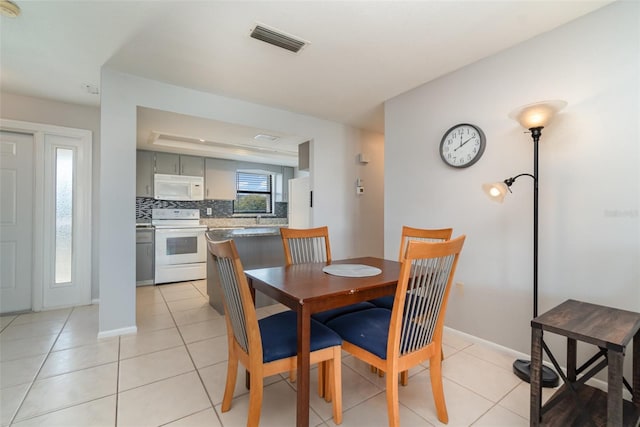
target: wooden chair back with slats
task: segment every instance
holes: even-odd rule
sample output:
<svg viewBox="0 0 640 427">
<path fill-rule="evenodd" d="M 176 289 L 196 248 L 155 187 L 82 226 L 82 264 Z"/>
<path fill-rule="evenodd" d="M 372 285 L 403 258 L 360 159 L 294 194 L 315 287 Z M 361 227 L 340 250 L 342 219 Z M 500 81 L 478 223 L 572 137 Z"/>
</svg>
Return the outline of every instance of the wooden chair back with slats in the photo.
<svg viewBox="0 0 640 427">
<path fill-rule="evenodd" d="M 209 251 L 213 256 L 220 279 L 220 284 L 222 289 L 224 310 L 228 330 L 242 350 L 248 355 L 250 351 L 255 352 L 256 359 L 262 360 L 262 344 L 258 324 L 257 316 L 251 293 L 235 243 L 231 240 L 215 242 L 208 239 L 207 243 Z"/>
<path fill-rule="evenodd" d="M 453 232 L 453 228 L 435 229 L 427 229 L 415 228 L 407 226 L 402 227 L 401 241 L 399 253 L 399 261 L 402 262 L 409 241 L 415 240 L 419 241 L 436 242 L 450 240 Z"/>
<path fill-rule="evenodd" d="M 402 262 L 404 258 L 408 243 L 412 241 L 439 242 L 450 240 L 453 230 L 452 228 L 436 229 L 426 229 L 403 226 L 402 229 L 399 256 L 399 262 Z M 384 296 L 370 301 L 377 306 L 385 308 L 392 309 L 394 300 L 394 296 Z M 403 386 L 408 385 L 408 371 L 402 371 L 400 377 L 400 381 Z M 372 372 L 378 371 L 372 366 Z M 382 376 L 383 372 L 377 372 Z M 442 356 L 444 358 L 444 352 Z"/>
<path fill-rule="evenodd" d="M 280 358 L 271 358 L 271 355 L 281 353 L 273 345 L 273 335 L 281 336 L 283 330 L 281 325 L 274 329 L 274 323 L 266 324 L 262 322 L 279 317 L 292 326 L 295 335 L 296 314 L 290 311 L 282 312 L 258 320 L 250 288 L 240 258 L 233 240 L 217 242 L 212 240 L 207 236 L 208 249 L 216 265 L 222 290 L 228 341 L 228 352 L 227 377 L 221 409 L 223 413 L 230 410 L 234 392 L 239 362 L 250 372 L 248 427 L 258 427 L 263 396 L 264 378 L 277 374 L 294 371 L 297 365 L 297 355 Z M 333 401 L 333 419 L 336 424 L 340 424 L 342 420 L 341 369 L 341 353 L 340 338 L 327 328 L 322 326 L 338 340 L 332 344 L 310 352 L 310 363 L 326 364 L 327 380 L 331 389 L 329 395 Z M 270 350 L 264 351 L 263 345 L 270 342 Z M 285 340 L 287 345 L 292 340 Z"/>
<path fill-rule="evenodd" d="M 421 242 L 413 240 L 408 243 L 396 291 L 394 306 L 392 311 L 387 348 L 387 361 L 397 360 L 397 364 L 391 363 L 387 365 L 388 373 L 393 378 L 400 372 L 414 366 L 417 360 L 429 360 L 432 388 L 439 420 L 446 423 L 448 419 L 442 386 L 441 369 L 442 336 L 447 303 L 459 256 L 466 237 L 462 235 L 456 239 L 438 243 Z M 396 391 L 398 382 L 394 382 Z"/>
<path fill-rule="evenodd" d="M 300 229 L 282 228 L 280 229 L 285 255 L 286 265 L 317 262 L 331 262 L 331 255 L 328 230 L 327 226 L 308 229 Z"/>
<path fill-rule="evenodd" d="M 465 235 L 455 239 L 441 242 L 410 241 L 407 245 L 399 276 L 392 310 L 377 308 L 349 314 L 331 321 L 327 325 L 343 337 L 343 350 L 386 373 L 386 387 L 387 407 L 390 427 L 399 427 L 398 374 L 428 360 L 431 385 L 438 419 L 443 423 L 448 423 L 442 380 L 442 360 L 441 355 L 443 328 L 449 294 L 460 254 L 465 240 Z"/>
</svg>

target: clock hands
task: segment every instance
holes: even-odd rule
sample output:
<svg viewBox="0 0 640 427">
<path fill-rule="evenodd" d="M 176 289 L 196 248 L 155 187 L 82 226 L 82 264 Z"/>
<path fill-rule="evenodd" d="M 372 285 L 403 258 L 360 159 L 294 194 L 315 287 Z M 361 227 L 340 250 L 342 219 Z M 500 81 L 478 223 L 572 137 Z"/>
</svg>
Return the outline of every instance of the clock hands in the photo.
<svg viewBox="0 0 640 427">
<path fill-rule="evenodd" d="M 453 150 L 456 151 L 471 140 L 472 139 L 475 137 L 471 137 L 469 138 L 465 141 L 461 143 L 458 147 Z"/>
</svg>

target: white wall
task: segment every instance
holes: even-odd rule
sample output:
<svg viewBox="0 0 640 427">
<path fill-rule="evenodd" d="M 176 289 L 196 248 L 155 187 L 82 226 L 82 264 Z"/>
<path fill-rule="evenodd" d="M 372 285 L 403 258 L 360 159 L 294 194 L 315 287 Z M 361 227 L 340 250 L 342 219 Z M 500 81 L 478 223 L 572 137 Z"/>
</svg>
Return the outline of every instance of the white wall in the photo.
<svg viewBox="0 0 640 427">
<path fill-rule="evenodd" d="M 381 196 L 372 192 L 368 198 L 359 199 L 355 192 L 356 163 L 355 156 L 365 147 L 374 146 L 381 158 L 382 136 L 361 135 L 360 131 L 341 124 L 273 108 L 183 88 L 103 69 L 102 82 L 100 165 L 101 170 L 99 243 L 100 291 L 100 331 L 104 334 L 130 330 L 135 324 L 135 194 L 136 107 L 140 106 L 224 121 L 241 125 L 266 128 L 307 137 L 312 141 L 311 165 L 312 187 L 314 194 L 313 225 L 329 225 L 333 256 L 339 258 L 372 254 L 382 254 L 383 240 L 368 242 L 368 248 L 352 237 L 363 234 L 362 225 L 351 213 L 365 200 L 371 203 L 367 210 L 378 210 L 374 217 L 378 218 L 377 228 L 382 229 Z M 382 182 L 381 174 L 377 179 Z"/>
<path fill-rule="evenodd" d="M 92 210 L 94 214 L 94 221 L 97 217 L 97 199 L 95 191 L 98 187 L 98 164 L 97 159 L 98 151 L 95 147 L 99 146 L 100 130 L 100 110 L 96 107 L 66 103 L 3 92 L 0 95 L 0 117 L 10 119 L 43 124 L 47 124 L 88 130 L 92 132 L 93 144 L 92 174 L 93 172 L 92 182 L 94 193 L 92 197 Z M 97 299 L 99 295 L 97 264 L 97 250 L 92 252 L 92 290 L 91 295 L 93 299 Z M 92 241 L 97 240 L 97 227 L 94 226 L 92 232 Z"/>
<path fill-rule="evenodd" d="M 400 229 L 403 224 L 419 227 L 454 227 L 454 235 L 467 234 L 455 281 L 465 283 L 462 289 L 453 289 L 446 320 L 448 326 L 529 354 L 530 350 L 530 321 L 532 313 L 532 182 L 528 177 L 519 178 L 502 206 L 488 200 L 480 189 L 481 183 L 499 181 L 522 172 L 532 172 L 533 146 L 531 136 L 506 116 L 514 107 L 546 99 L 565 99 L 569 104 L 542 133 L 540 145 L 540 240 L 539 257 L 540 314 L 569 298 L 640 312 L 640 127 L 640 2 L 617 2 L 598 11 L 388 101 L 385 106 L 385 255 L 390 259 L 397 253 Z M 487 137 L 487 148 L 480 161 L 468 169 L 458 170 L 445 166 L 437 153 L 442 134 L 452 125 L 466 122 L 481 126 Z M 564 343 L 549 338 L 564 359 Z"/>
</svg>

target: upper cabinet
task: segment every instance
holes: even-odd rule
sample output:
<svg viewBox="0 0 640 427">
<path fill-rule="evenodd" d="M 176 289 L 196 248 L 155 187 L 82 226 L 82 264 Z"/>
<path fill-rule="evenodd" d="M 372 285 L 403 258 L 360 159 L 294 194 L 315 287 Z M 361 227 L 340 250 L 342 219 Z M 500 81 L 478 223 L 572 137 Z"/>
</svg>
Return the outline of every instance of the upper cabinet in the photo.
<svg viewBox="0 0 640 427">
<path fill-rule="evenodd" d="M 176 154 L 156 152 L 155 155 L 155 173 L 164 174 L 179 174 L 180 160 L 180 155 Z"/>
<path fill-rule="evenodd" d="M 137 153 L 136 190 L 136 197 L 153 197 L 154 165 L 154 153 L 150 151 L 139 151 Z"/>
<path fill-rule="evenodd" d="M 155 173 L 164 174 L 184 175 L 193 176 L 204 176 L 204 159 L 203 157 L 156 152 L 155 155 Z"/>
<path fill-rule="evenodd" d="M 289 197 L 288 190 L 288 184 L 289 180 L 293 178 L 293 173 L 294 169 L 291 167 L 281 166 L 281 173 L 275 175 L 275 187 L 276 195 L 275 202 L 288 202 Z"/>
<path fill-rule="evenodd" d="M 283 193 L 282 201 L 284 202 L 288 202 L 289 200 L 289 188 L 288 183 L 290 179 L 293 179 L 294 175 L 294 169 L 291 167 L 283 166 L 283 182 L 282 195 Z"/>
<path fill-rule="evenodd" d="M 184 155 L 169 153 L 137 150 L 136 197 L 154 197 L 154 174 L 184 175 L 193 176 L 204 176 L 205 190 L 204 198 L 208 200 L 236 200 L 236 174 L 238 170 L 273 174 L 274 196 L 276 202 L 288 202 L 288 181 L 293 178 L 294 171 L 292 167 L 247 162 L 231 160 Z"/>
<path fill-rule="evenodd" d="M 309 171 L 310 159 L 310 142 L 308 141 L 298 145 L 298 169 L 301 171 Z"/>
<path fill-rule="evenodd" d="M 204 177 L 205 166 L 203 157 L 194 156 L 180 155 L 180 174 L 182 175 L 197 176 Z"/>
<path fill-rule="evenodd" d="M 236 161 L 210 158 L 205 158 L 205 199 L 228 200 L 235 200 L 236 196 Z"/>
</svg>

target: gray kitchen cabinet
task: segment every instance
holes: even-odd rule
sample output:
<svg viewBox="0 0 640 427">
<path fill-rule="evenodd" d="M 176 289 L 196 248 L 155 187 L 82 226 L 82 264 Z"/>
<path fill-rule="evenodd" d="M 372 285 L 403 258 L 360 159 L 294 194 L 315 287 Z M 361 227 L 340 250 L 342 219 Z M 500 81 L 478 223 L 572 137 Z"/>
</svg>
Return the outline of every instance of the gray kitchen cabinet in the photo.
<svg viewBox="0 0 640 427">
<path fill-rule="evenodd" d="M 155 152 L 155 173 L 162 174 L 187 175 L 190 176 L 204 176 L 204 157 L 184 155 L 169 153 Z"/>
<path fill-rule="evenodd" d="M 293 178 L 293 168 L 285 166 L 279 166 L 279 172 L 274 175 L 275 195 L 275 202 L 288 202 L 289 194 L 288 184 L 289 180 Z"/>
<path fill-rule="evenodd" d="M 230 160 L 210 158 L 205 158 L 205 199 L 226 200 L 235 200 L 236 196 L 236 161 Z"/>
<path fill-rule="evenodd" d="M 180 155 L 180 175 L 197 176 L 204 177 L 205 166 L 204 165 L 204 158 L 198 156 Z"/>
<path fill-rule="evenodd" d="M 155 152 L 155 173 L 162 174 L 171 174 L 175 175 L 179 174 L 180 160 L 180 154 L 167 153 Z"/>
<path fill-rule="evenodd" d="M 150 151 L 137 150 L 136 177 L 136 197 L 153 197 L 154 165 L 154 153 Z"/>
<path fill-rule="evenodd" d="M 295 170 L 291 167 L 284 166 L 282 167 L 283 171 L 283 177 L 282 198 L 282 202 L 288 202 L 289 200 L 289 193 L 288 195 L 289 188 L 288 183 L 290 179 L 293 179 L 294 171 Z"/>
<path fill-rule="evenodd" d="M 154 229 L 136 229 L 136 286 L 150 285 L 154 284 Z"/>
<path fill-rule="evenodd" d="M 308 141 L 298 145 L 298 169 L 301 171 L 309 171 L 310 161 L 310 142 Z"/>
</svg>

